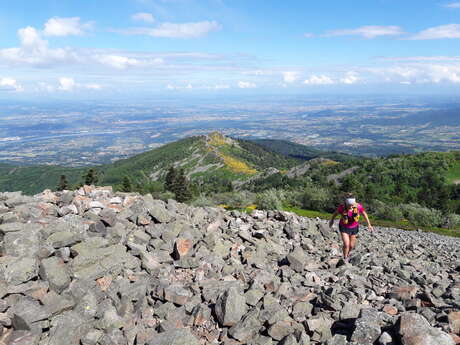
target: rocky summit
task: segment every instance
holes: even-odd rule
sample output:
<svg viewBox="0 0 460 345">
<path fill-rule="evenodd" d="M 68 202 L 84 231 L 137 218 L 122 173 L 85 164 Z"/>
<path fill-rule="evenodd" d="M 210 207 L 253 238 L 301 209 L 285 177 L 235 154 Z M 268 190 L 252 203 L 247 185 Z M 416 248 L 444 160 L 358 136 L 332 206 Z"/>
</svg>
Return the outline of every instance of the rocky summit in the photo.
<svg viewBox="0 0 460 345">
<path fill-rule="evenodd" d="M 14 192 L 0 193 L 0 222 L 1 244 L 0 273 L 0 345 L 191 345 L 206 344 L 301 345 L 316 344 L 339 345 L 451 345 L 460 343 L 460 240 L 428 233 L 379 228 L 373 233 L 361 231 L 356 249 L 347 263 L 342 260 L 339 235 L 322 220 L 303 218 L 287 212 L 257 210 L 249 214 L 215 208 L 195 208 L 170 200 L 166 202 L 137 194 L 114 193 L 110 187 L 85 186 L 75 191 L 53 192 L 47 190 L 33 197 Z"/>
</svg>

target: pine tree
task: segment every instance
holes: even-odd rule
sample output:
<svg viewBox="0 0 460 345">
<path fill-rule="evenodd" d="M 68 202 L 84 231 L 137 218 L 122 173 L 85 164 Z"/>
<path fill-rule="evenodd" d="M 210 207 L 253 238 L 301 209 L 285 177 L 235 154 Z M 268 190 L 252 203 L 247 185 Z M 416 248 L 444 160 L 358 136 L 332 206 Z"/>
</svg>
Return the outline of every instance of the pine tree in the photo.
<svg viewBox="0 0 460 345">
<path fill-rule="evenodd" d="M 85 185 L 89 185 L 96 184 L 98 181 L 97 171 L 91 168 L 92 169 L 89 169 L 87 173 L 83 176 Z"/>
<path fill-rule="evenodd" d="M 65 175 L 61 175 L 60 178 L 60 180 L 57 189 L 58 191 L 62 191 L 67 189 L 69 188 L 69 184 Z"/>
<path fill-rule="evenodd" d="M 177 172 L 173 166 L 172 165 L 169 169 L 167 174 L 165 178 L 165 189 L 174 193 L 174 188 L 176 181 L 177 176 Z"/>
<path fill-rule="evenodd" d="M 192 196 L 189 184 L 186 177 L 183 169 L 180 169 L 175 179 L 175 182 L 172 190 L 175 194 L 176 200 L 179 202 L 184 202 L 191 199 Z"/>
<path fill-rule="evenodd" d="M 124 192 L 129 192 L 133 191 L 133 186 L 131 181 L 129 177 L 128 176 L 124 176 L 121 189 Z"/>
</svg>

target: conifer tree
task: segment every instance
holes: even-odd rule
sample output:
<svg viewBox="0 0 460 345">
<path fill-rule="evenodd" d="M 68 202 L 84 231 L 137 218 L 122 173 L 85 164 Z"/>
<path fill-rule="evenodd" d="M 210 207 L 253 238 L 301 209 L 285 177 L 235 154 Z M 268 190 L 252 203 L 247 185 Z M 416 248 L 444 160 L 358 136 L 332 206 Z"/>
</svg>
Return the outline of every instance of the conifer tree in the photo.
<svg viewBox="0 0 460 345">
<path fill-rule="evenodd" d="M 133 186 L 131 181 L 129 177 L 128 176 L 124 176 L 121 189 L 124 192 L 129 192 L 133 191 Z"/>
<path fill-rule="evenodd" d="M 177 172 L 173 166 L 172 165 L 169 169 L 167 174 L 165 178 L 165 189 L 174 193 L 174 188 L 176 181 L 177 176 Z"/>
<path fill-rule="evenodd" d="M 65 175 L 61 175 L 60 178 L 60 180 L 57 189 L 58 191 L 62 191 L 67 189 L 69 188 L 69 184 Z"/>
<path fill-rule="evenodd" d="M 189 182 L 188 182 L 183 169 L 180 169 L 175 179 L 175 181 L 174 186 L 172 191 L 175 193 L 176 200 L 179 202 L 184 202 L 191 199 L 192 197 Z"/>
<path fill-rule="evenodd" d="M 95 184 L 98 182 L 98 178 L 97 171 L 91 168 L 92 169 L 89 169 L 87 173 L 83 176 L 85 185 L 90 185 Z"/>
</svg>

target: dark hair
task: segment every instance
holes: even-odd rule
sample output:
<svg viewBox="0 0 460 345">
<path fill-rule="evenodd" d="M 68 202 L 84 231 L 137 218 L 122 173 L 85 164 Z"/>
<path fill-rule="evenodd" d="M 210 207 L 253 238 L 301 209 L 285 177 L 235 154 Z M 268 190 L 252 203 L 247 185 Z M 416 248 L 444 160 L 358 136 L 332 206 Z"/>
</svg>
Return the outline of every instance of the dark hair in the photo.
<svg viewBox="0 0 460 345">
<path fill-rule="evenodd" d="M 354 193 L 350 192 L 345 193 L 343 194 L 343 198 L 344 200 L 350 198 L 355 198 L 355 197 Z"/>
</svg>

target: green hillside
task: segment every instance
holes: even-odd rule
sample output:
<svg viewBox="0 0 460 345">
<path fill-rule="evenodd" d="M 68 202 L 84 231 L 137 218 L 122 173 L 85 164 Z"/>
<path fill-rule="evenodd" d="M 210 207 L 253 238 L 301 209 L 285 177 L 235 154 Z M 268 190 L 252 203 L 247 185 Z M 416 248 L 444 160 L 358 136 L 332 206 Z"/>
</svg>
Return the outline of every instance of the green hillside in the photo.
<svg viewBox="0 0 460 345">
<path fill-rule="evenodd" d="M 259 145 L 264 147 L 269 150 L 292 158 L 297 159 L 304 161 L 309 160 L 316 158 L 325 158 L 330 159 L 336 161 L 343 162 L 351 160 L 357 157 L 344 153 L 336 152 L 331 152 L 319 150 L 314 148 L 288 141 L 284 140 L 270 139 L 252 139 L 251 141 Z"/>
<path fill-rule="evenodd" d="M 259 145 L 250 142 L 232 139 L 224 136 L 217 132 L 208 135 L 191 137 L 180 140 L 126 159 L 120 160 L 113 163 L 94 167 L 99 177 L 98 184 L 112 185 L 116 187 L 122 185 L 124 177 L 128 177 L 133 184 L 140 186 L 163 180 L 170 166 L 183 170 L 189 180 L 208 185 L 208 189 L 217 191 L 228 188 L 230 182 L 236 180 L 245 180 L 270 167 L 274 167 L 278 169 L 288 169 L 298 164 L 296 160 L 271 151 Z M 37 193 L 46 188 L 55 189 L 61 175 L 65 175 L 71 185 L 75 186 L 83 181 L 82 177 L 89 168 L 67 168 L 56 166 L 31 166 L 17 167 L 5 164 L 0 166 L 0 190 L 5 191 L 21 190 L 29 194 Z"/>
<path fill-rule="evenodd" d="M 45 189 L 55 189 L 59 181 L 61 175 L 66 175 L 66 176 L 70 183 L 76 183 L 80 180 L 86 169 L 82 168 L 72 168 L 57 166 L 46 165 L 36 166 L 14 166 L 6 164 L 0 164 L 0 191 L 23 191 L 24 193 L 31 194 L 37 193 Z"/>
</svg>

